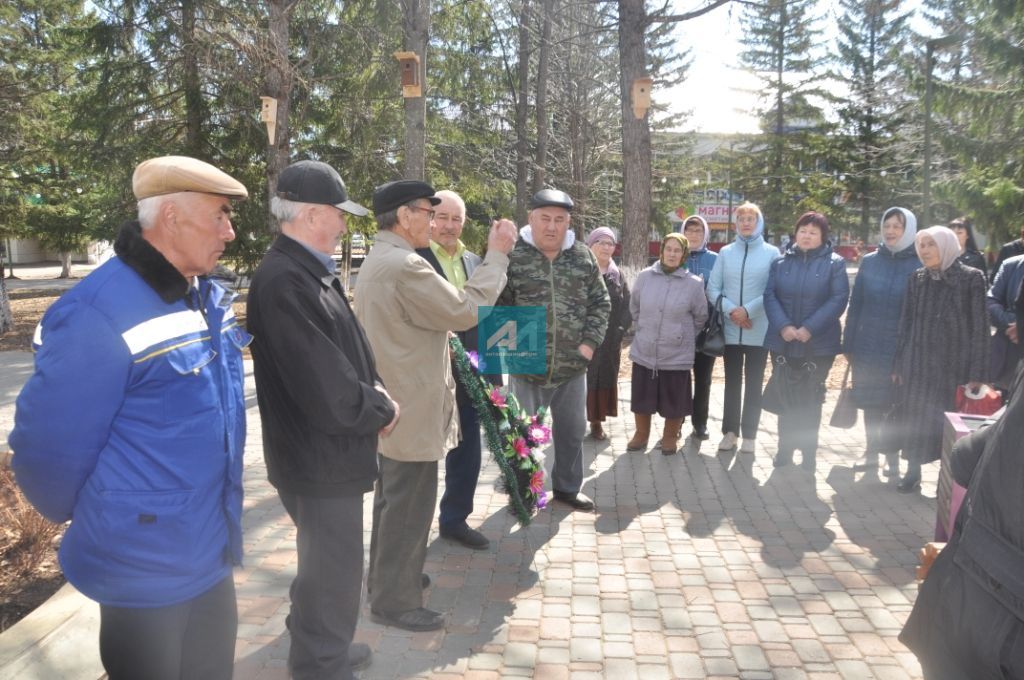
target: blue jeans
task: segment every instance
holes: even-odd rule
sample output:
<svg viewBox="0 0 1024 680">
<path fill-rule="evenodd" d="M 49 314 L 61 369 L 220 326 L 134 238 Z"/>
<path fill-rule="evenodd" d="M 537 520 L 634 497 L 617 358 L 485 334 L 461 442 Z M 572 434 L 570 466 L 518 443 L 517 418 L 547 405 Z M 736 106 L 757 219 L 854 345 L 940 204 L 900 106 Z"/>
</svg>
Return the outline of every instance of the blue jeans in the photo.
<svg viewBox="0 0 1024 680">
<path fill-rule="evenodd" d="M 479 422 L 475 409 L 467 398 L 463 403 L 458 404 L 461 434 L 462 438 L 458 446 L 449 451 L 445 460 L 445 490 L 440 503 L 439 525 L 441 529 L 458 527 L 465 523 L 473 508 L 473 500 L 481 467 L 482 448 Z"/>
</svg>

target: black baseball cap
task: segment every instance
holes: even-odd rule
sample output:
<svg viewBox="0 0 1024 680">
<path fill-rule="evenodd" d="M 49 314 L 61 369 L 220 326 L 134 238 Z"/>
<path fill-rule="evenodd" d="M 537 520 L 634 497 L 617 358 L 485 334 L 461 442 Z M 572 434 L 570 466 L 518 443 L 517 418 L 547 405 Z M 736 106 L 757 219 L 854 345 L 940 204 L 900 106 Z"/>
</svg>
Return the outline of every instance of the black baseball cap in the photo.
<svg viewBox="0 0 1024 680">
<path fill-rule="evenodd" d="M 417 199 L 424 198 L 428 199 L 433 207 L 437 205 L 442 201 L 435 196 L 435 189 L 425 182 L 416 180 L 398 180 L 383 184 L 375 188 L 373 194 L 373 211 L 378 215 L 396 209 Z"/>
<path fill-rule="evenodd" d="M 368 209 L 349 199 L 345 185 L 337 171 L 329 165 L 320 161 L 304 160 L 290 165 L 282 171 L 278 179 L 276 195 L 280 198 L 297 202 L 330 205 L 356 216 L 364 216 L 368 214 Z"/>
<path fill-rule="evenodd" d="M 528 203 L 528 209 L 533 210 L 539 208 L 551 206 L 563 208 L 568 211 L 572 211 L 574 204 L 570 196 L 565 192 L 553 189 L 545 189 L 535 193 L 530 199 Z"/>
</svg>

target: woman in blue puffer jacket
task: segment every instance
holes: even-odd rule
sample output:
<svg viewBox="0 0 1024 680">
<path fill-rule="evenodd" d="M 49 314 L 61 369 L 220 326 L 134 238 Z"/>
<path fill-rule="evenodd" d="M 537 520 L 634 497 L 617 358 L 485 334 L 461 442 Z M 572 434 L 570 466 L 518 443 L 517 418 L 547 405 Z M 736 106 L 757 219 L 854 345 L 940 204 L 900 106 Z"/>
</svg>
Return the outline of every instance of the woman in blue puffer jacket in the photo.
<svg viewBox="0 0 1024 680">
<path fill-rule="evenodd" d="M 893 207 L 884 212 L 881 222 L 881 243 L 876 251 L 862 258 L 853 286 L 843 341 L 843 351 L 851 365 L 852 397 L 855 404 L 864 411 L 865 454 L 853 469 L 877 469 L 882 425 L 886 411 L 894 404 L 893 361 L 896 351 L 902 302 L 910 277 L 921 265 L 915 246 L 917 224 L 915 214 L 903 208 Z M 898 454 L 888 454 L 885 475 L 895 475 Z"/>
<path fill-rule="evenodd" d="M 712 303 L 722 296 L 726 346 L 724 355 L 725 391 L 723 422 L 723 438 L 718 448 L 723 451 L 736 448 L 738 435 L 743 435 L 739 451 L 743 453 L 754 453 L 760 418 L 762 389 L 767 352 L 763 345 L 768 323 L 763 304 L 763 296 L 771 263 L 779 257 L 779 249 L 763 240 L 764 219 L 757 205 L 747 202 L 736 208 L 736 241 L 722 248 L 712 270 L 707 289 L 708 300 Z"/>
<path fill-rule="evenodd" d="M 710 393 L 715 357 L 698 351 L 695 355 L 693 367 L 693 411 L 691 419 L 693 428 L 692 441 L 698 443 L 709 438 L 707 427 L 709 412 Z M 708 225 L 704 218 L 695 215 L 687 218 L 682 227 L 682 232 L 690 247 L 690 252 L 686 265 L 687 271 L 702 279 L 706 292 L 712 269 L 718 255 L 707 247 L 710 234 Z"/>
<path fill-rule="evenodd" d="M 769 322 L 765 343 L 772 355 L 773 371 L 801 377 L 800 382 L 791 382 L 792 396 L 778 413 L 779 448 L 773 464 L 779 467 L 791 464 L 795 449 L 802 451 L 801 467 L 813 473 L 825 390 L 824 382 L 841 347 L 840 319 L 846 307 L 849 295 L 849 284 L 843 258 L 833 252 L 829 238 L 829 222 L 821 213 L 807 212 L 796 223 L 795 237 L 782 258 L 773 262 L 764 296 L 764 304 Z"/>
</svg>

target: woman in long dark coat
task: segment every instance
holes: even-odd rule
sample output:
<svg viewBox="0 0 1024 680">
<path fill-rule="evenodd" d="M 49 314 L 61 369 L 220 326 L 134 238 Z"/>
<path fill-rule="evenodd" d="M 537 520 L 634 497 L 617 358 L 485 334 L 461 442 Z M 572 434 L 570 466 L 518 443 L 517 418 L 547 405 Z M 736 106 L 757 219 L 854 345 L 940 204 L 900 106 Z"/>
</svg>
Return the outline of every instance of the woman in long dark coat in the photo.
<svg viewBox="0 0 1024 680">
<path fill-rule="evenodd" d="M 910 277 L 921 265 L 917 255 L 914 241 L 917 229 L 916 217 L 909 210 L 894 207 L 884 212 L 881 223 L 881 242 L 877 250 L 864 256 L 861 262 L 853 285 L 843 341 L 843 351 L 851 365 L 852 397 L 856 406 L 864 411 L 865 451 L 863 458 L 855 465 L 854 469 L 875 469 L 878 464 L 878 454 L 882 451 L 880 436 L 885 413 L 891 408 L 895 397 L 892 378 L 893 358 L 896 348 L 902 304 Z M 893 477 L 897 475 L 898 455 L 887 454 L 888 464 L 885 475 Z"/>
<path fill-rule="evenodd" d="M 956 235 L 949 228 L 938 226 L 918 232 L 916 239 L 917 254 L 924 266 L 911 275 L 904 301 L 894 364 L 894 379 L 899 386 L 900 449 L 908 463 L 907 473 L 899 482 L 898 491 L 908 493 L 920 487 L 921 465 L 940 458 L 945 411 L 954 410 L 957 387 L 962 384 L 975 389 L 986 380 L 989 361 L 988 320 L 985 302 L 985 276 L 978 270 L 957 262 L 960 250 Z"/>
<path fill-rule="evenodd" d="M 587 396 L 586 407 L 591 436 L 598 441 L 606 438 L 602 424 L 606 417 L 617 417 L 617 387 L 623 337 L 631 327 L 632 319 L 629 308 L 630 293 L 625 280 L 621 275 L 612 258 L 617 242 L 615 234 L 609 227 L 599 227 L 587 237 L 587 243 L 596 258 L 611 300 L 611 311 L 604 341 L 596 350 L 587 370 Z"/>
</svg>

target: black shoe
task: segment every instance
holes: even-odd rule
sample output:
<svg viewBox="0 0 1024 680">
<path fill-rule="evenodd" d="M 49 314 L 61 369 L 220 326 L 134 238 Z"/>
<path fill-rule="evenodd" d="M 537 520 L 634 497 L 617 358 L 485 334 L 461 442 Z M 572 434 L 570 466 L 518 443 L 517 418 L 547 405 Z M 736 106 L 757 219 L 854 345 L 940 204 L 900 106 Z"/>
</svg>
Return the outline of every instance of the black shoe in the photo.
<svg viewBox="0 0 1024 680">
<path fill-rule="evenodd" d="M 429 575 L 425 573 L 421 573 L 421 588 L 425 590 L 429 587 L 431 583 L 431 579 Z M 368 583 L 367 588 L 367 595 L 369 595 L 372 591 Z"/>
<path fill-rule="evenodd" d="M 445 627 L 445 618 L 443 614 L 422 607 L 412 610 L 391 614 L 387 614 L 371 610 L 371 618 L 374 622 L 415 632 L 437 630 Z"/>
<path fill-rule="evenodd" d="M 907 475 L 898 482 L 897 487 L 897 491 L 901 493 L 911 493 L 919 489 L 921 485 L 921 481 L 920 477 L 916 475 L 914 476 Z"/>
<path fill-rule="evenodd" d="M 584 495 L 579 493 L 574 494 L 569 492 L 553 491 L 554 499 L 570 505 L 573 509 L 586 512 L 590 512 L 594 510 L 594 503 Z"/>
<path fill-rule="evenodd" d="M 352 671 L 357 671 L 362 670 L 370 666 L 372 661 L 372 652 L 369 645 L 359 642 L 354 642 L 349 645 L 348 656 L 349 666 Z"/>
<path fill-rule="evenodd" d="M 703 441 L 708 440 L 710 437 L 708 430 L 706 426 L 702 426 L 700 427 L 694 427 L 691 437 L 696 440 Z"/>
<path fill-rule="evenodd" d="M 792 452 L 786 453 L 780 452 L 776 454 L 773 460 L 773 467 L 778 468 L 787 466 L 792 464 Z"/>
<path fill-rule="evenodd" d="M 459 525 L 440 529 L 440 536 L 474 550 L 486 550 L 489 546 L 489 540 L 480 532 L 471 528 L 464 522 Z"/>
</svg>

